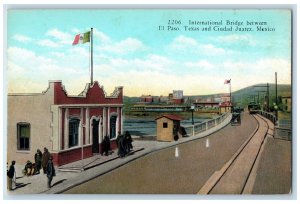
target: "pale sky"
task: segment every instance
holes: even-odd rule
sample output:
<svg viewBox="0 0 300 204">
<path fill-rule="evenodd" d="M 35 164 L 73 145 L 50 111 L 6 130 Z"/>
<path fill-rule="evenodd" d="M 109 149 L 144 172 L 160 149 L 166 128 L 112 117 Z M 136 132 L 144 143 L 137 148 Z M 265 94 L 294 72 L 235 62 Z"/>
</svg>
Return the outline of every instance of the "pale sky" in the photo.
<svg viewBox="0 0 300 204">
<path fill-rule="evenodd" d="M 289 10 L 156 10 L 103 10 L 8 10 L 7 25 L 7 67 L 8 93 L 38 93 L 46 90 L 49 80 L 62 80 L 69 95 L 79 95 L 90 80 L 89 67 L 89 55 L 90 43 L 72 46 L 75 35 L 89 31 L 92 26 L 94 30 L 94 77 L 104 88 L 108 95 L 113 91 L 115 86 L 124 86 L 124 95 L 131 96 L 139 96 L 143 94 L 160 95 L 166 95 L 174 90 L 183 90 L 185 95 L 195 95 L 228 92 L 228 86 L 223 84 L 225 79 L 232 79 L 232 92 L 257 83 L 274 83 L 274 73 L 278 72 L 278 84 L 291 84 L 291 14 Z M 240 28 L 251 27 L 253 31 L 234 31 L 237 26 L 233 25 L 233 31 L 188 31 L 184 26 L 189 26 L 189 20 L 196 21 L 223 21 L 222 27 L 226 26 L 227 20 L 234 23 L 239 21 L 244 23 Z M 257 31 L 257 26 L 248 26 L 247 22 L 267 22 L 267 26 L 275 31 Z M 179 31 L 167 30 L 169 20 L 176 20 Z M 160 25 L 166 26 L 164 31 L 157 30 Z M 193 26 L 200 28 L 210 26 Z"/>
</svg>

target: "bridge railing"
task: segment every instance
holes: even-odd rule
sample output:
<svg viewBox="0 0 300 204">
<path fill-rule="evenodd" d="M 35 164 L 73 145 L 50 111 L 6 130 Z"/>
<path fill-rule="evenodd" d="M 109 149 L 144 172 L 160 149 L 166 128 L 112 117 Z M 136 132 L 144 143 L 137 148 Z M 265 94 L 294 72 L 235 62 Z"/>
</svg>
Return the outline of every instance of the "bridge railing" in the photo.
<svg viewBox="0 0 300 204">
<path fill-rule="evenodd" d="M 275 115 L 271 113 L 259 110 L 258 109 L 257 113 L 268 119 L 274 123 L 272 124 L 276 124 L 277 119 Z"/>
<path fill-rule="evenodd" d="M 194 135 L 202 132 L 212 128 L 218 125 L 224 121 L 229 115 L 229 113 L 225 113 L 220 116 L 214 119 L 208 120 L 198 124 L 188 126 L 184 126 L 184 127 L 186 131 L 187 135 L 191 136 L 195 136 Z"/>
<path fill-rule="evenodd" d="M 277 138 L 278 138 L 291 141 L 292 139 L 292 124 L 290 120 L 277 120 L 276 116 L 274 114 L 263 111 L 257 111 L 257 113 L 268 119 L 273 122 L 274 126 L 274 137 Z"/>
</svg>

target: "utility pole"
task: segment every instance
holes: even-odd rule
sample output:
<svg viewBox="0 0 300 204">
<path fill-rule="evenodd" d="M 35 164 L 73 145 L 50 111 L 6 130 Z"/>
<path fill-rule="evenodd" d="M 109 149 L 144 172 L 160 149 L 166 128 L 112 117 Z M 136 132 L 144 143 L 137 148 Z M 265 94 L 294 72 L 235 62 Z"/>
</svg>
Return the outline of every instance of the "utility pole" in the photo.
<svg viewBox="0 0 300 204">
<path fill-rule="evenodd" d="M 267 83 L 267 107 L 268 113 L 270 111 L 269 104 L 269 83 Z"/>
<path fill-rule="evenodd" d="M 266 93 L 266 91 L 257 91 L 258 99 L 258 104 L 260 104 L 260 93 Z M 264 96 L 263 95 L 263 97 L 264 97 Z"/>
<path fill-rule="evenodd" d="M 277 92 L 277 72 L 275 72 L 275 99 L 276 105 L 278 105 Z"/>
<path fill-rule="evenodd" d="M 267 110 L 269 113 L 270 108 L 269 107 L 269 96 L 270 98 L 269 93 L 269 83 L 266 84 L 268 85 L 263 85 L 253 86 L 254 88 L 257 87 L 263 87 L 267 88 Z"/>
<path fill-rule="evenodd" d="M 274 107 L 275 109 L 276 118 L 278 121 L 278 104 L 277 89 L 277 72 L 275 72 L 275 100 L 276 106 Z"/>
<path fill-rule="evenodd" d="M 90 37 L 90 44 L 91 48 L 90 46 L 91 52 L 91 87 L 93 83 L 93 28 L 91 28 Z"/>
</svg>

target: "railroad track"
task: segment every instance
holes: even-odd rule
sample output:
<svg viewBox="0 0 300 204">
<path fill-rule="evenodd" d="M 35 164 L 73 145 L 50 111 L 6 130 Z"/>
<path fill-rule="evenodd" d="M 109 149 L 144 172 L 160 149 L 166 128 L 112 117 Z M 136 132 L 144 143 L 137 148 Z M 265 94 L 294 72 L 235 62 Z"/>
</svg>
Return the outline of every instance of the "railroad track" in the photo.
<svg viewBox="0 0 300 204">
<path fill-rule="evenodd" d="M 271 123 L 267 120 L 259 115 L 255 114 L 254 117 L 258 124 L 256 128 L 250 136 L 243 144 L 239 149 L 225 165 L 218 171 L 213 174 L 199 191 L 198 194 L 239 194 L 250 193 L 254 182 L 252 177 L 250 178 L 251 173 L 255 164 L 257 160 L 265 139 L 268 134 L 272 135 L 272 131 L 273 131 L 270 127 Z"/>
</svg>

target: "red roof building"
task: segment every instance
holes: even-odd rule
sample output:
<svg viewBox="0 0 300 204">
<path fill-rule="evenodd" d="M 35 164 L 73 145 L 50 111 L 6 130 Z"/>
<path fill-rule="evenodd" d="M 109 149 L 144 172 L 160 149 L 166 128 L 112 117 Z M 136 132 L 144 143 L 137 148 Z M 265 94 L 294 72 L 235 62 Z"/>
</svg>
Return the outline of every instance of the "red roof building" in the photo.
<svg viewBox="0 0 300 204">
<path fill-rule="evenodd" d="M 219 107 L 220 107 L 220 113 L 222 113 L 231 112 L 232 108 L 232 103 L 229 101 L 225 101 L 227 102 L 222 102 Z"/>
<path fill-rule="evenodd" d="M 101 87 L 97 81 L 92 84 L 87 84 L 83 92 L 76 96 L 71 96 L 67 94 L 61 81 L 50 81 L 48 89 L 42 93 L 32 94 L 8 94 L 8 148 L 8 161 L 15 160 L 19 163 L 24 163 L 28 160 L 32 161 L 37 150 L 46 147 L 53 156 L 53 160 L 56 165 L 62 165 L 82 159 L 82 157 L 86 158 L 103 152 L 102 144 L 104 136 L 109 136 L 112 148 L 116 148 L 116 139 L 118 132 L 122 132 L 123 128 L 123 87 L 117 87 L 111 95 L 106 95 L 102 86 Z"/>
<path fill-rule="evenodd" d="M 182 120 L 184 119 L 180 116 L 175 115 L 171 114 L 165 114 L 163 115 L 158 117 L 154 120 L 157 120 L 163 117 L 167 118 L 171 120 L 178 121 Z"/>
</svg>

